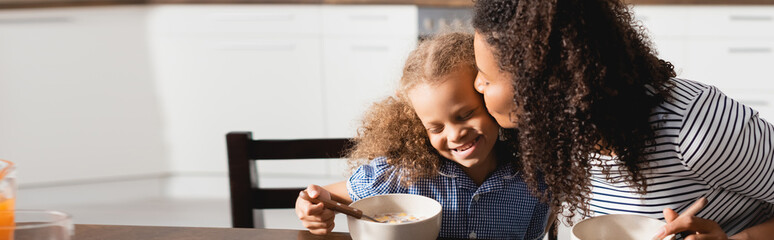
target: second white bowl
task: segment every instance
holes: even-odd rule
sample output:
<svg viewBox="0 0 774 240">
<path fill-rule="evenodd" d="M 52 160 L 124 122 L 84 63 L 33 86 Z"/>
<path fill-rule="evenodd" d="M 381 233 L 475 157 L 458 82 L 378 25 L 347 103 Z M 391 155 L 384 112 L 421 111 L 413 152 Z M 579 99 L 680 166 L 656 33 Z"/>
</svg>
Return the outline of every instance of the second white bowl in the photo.
<svg viewBox="0 0 774 240">
<path fill-rule="evenodd" d="M 571 239 L 576 240 L 643 240 L 651 240 L 666 223 L 662 221 L 644 216 L 628 214 L 609 214 L 586 219 L 574 225 L 572 229 Z M 671 239 L 671 236 L 664 239 Z"/>
</svg>

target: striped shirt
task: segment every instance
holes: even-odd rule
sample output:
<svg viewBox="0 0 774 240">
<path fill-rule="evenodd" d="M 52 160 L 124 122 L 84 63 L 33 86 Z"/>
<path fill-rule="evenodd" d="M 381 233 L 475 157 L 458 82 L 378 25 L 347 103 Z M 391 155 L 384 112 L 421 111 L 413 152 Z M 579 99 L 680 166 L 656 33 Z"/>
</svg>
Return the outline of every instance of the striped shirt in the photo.
<svg viewBox="0 0 774 240">
<path fill-rule="evenodd" d="M 647 194 L 639 195 L 625 183 L 606 180 L 599 167 L 592 168 L 592 191 L 591 210 L 593 215 L 620 213 L 639 214 L 663 220 L 662 210 L 668 207 L 680 212 L 700 197 L 707 197 L 708 205 L 696 215 L 717 222 L 729 236 L 767 220 L 774 215 L 774 154 L 772 146 L 774 131 L 772 124 L 758 117 L 758 112 L 727 97 L 715 87 L 684 79 L 672 79 L 675 86 L 671 91 L 671 98 L 653 110 L 649 120 L 656 130 L 654 144 L 648 147 L 654 150 L 646 156 L 649 164 L 643 173 L 648 182 Z M 595 156 L 599 163 L 613 166 L 610 176 L 617 177 L 616 162 L 611 157 Z"/>
<path fill-rule="evenodd" d="M 442 205 L 440 238 L 518 239 L 542 239 L 548 216 L 549 207 L 530 194 L 526 184 L 516 170 L 509 165 L 501 165 L 478 187 L 459 165 L 449 160 L 445 160 L 440 169 L 440 174 L 428 179 L 421 179 L 408 187 L 402 186 L 399 174 L 387 163 L 385 158 L 376 158 L 367 165 L 360 166 L 347 182 L 347 189 L 353 201 L 376 195 L 392 193 L 404 193 L 421 195 L 435 199 Z"/>
</svg>

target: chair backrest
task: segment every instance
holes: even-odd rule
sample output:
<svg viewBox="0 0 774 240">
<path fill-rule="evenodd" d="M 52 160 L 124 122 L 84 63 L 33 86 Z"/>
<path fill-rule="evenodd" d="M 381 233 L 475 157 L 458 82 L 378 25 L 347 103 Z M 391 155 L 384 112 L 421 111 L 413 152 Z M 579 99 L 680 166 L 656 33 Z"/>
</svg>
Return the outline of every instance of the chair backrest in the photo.
<svg viewBox="0 0 774 240">
<path fill-rule="evenodd" d="M 346 148 L 351 144 L 350 139 L 344 138 L 318 139 L 276 140 L 253 140 L 251 132 L 231 132 L 226 135 L 228 157 L 231 203 L 232 226 L 236 228 L 246 228 L 263 227 L 261 223 L 256 224 L 254 220 L 253 209 L 262 209 L 294 208 L 296 199 L 299 193 L 304 188 L 258 188 L 258 172 L 255 161 L 260 160 L 316 159 L 336 159 L 344 157 Z"/>
</svg>

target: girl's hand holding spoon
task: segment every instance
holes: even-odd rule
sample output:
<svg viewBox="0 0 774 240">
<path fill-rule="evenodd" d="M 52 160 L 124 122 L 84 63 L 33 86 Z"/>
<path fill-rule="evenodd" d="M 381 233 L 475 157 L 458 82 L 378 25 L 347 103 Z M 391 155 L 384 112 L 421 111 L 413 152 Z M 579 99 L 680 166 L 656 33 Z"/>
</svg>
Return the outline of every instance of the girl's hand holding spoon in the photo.
<svg viewBox="0 0 774 240">
<path fill-rule="evenodd" d="M 330 233 L 333 229 L 335 225 L 334 220 L 335 212 L 325 207 L 323 203 L 314 203 L 299 196 L 297 199 L 295 209 L 297 215 L 302 222 L 303 226 L 308 229 L 312 234 L 319 235 L 324 235 Z M 310 198 L 319 199 L 331 199 L 331 194 L 323 188 L 317 185 L 309 185 L 307 189 L 305 190 Z"/>
</svg>

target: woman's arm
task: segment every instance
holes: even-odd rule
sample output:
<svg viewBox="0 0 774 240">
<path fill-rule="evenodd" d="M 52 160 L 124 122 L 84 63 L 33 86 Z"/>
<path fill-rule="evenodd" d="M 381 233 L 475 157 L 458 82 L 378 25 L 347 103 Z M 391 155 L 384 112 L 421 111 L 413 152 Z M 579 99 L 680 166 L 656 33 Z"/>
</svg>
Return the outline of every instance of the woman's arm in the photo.
<svg viewBox="0 0 774 240">
<path fill-rule="evenodd" d="M 772 218 L 767 221 L 744 230 L 737 234 L 730 237 L 729 239 L 740 240 L 768 239 L 771 239 L 774 234 L 774 218 Z"/>
<path fill-rule="evenodd" d="M 682 163 L 711 187 L 734 193 L 746 198 L 766 201 L 770 204 L 774 204 L 774 193 L 768 190 L 774 188 L 774 167 L 769 163 L 772 156 L 771 150 L 774 145 L 774 125 L 758 117 L 756 111 L 726 96 L 716 88 L 710 86 L 693 100 L 684 116 L 683 122 L 692 124 L 685 124 L 680 131 L 680 150 L 685 158 Z M 668 223 L 666 227 L 667 234 L 687 231 L 696 233 L 698 239 L 725 239 L 729 238 L 716 221 L 697 217 L 692 214 L 688 217 L 677 217 L 672 209 L 664 209 L 664 216 Z M 731 237 L 742 239 L 754 239 L 760 233 L 766 239 L 771 239 L 774 234 L 774 223 L 770 220 L 745 230 Z M 722 202 L 715 202 L 709 206 L 711 211 L 723 211 L 731 207 Z M 743 218 L 759 218 L 761 211 L 750 215 L 733 216 Z M 674 215 L 673 221 L 670 221 L 670 215 Z M 723 199 L 715 199 L 715 201 L 723 201 Z M 691 139 L 701 139 L 695 142 Z M 709 212 L 710 215 L 719 213 Z"/>
<path fill-rule="evenodd" d="M 724 240 L 728 239 L 737 240 L 746 240 L 771 239 L 774 234 L 774 217 L 765 222 L 746 229 L 730 237 L 729 238 L 716 222 L 706 219 L 699 218 L 694 216 L 683 219 L 686 221 L 677 220 L 665 226 L 666 231 L 654 239 L 661 239 L 667 235 L 687 231 L 696 231 L 697 234 L 691 234 L 697 237 L 693 239 L 711 239 Z"/>
</svg>

